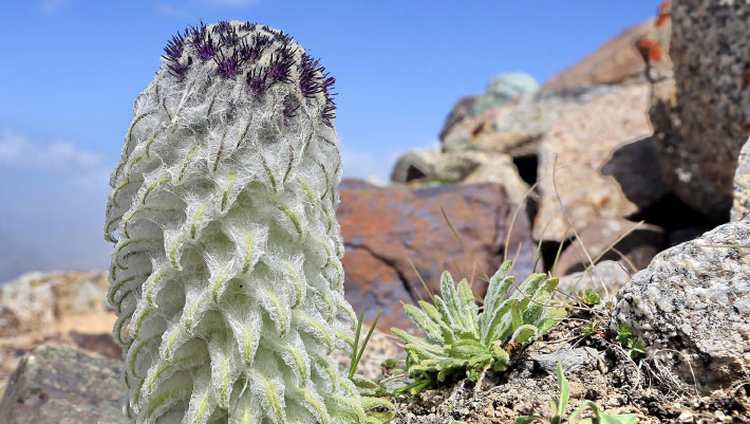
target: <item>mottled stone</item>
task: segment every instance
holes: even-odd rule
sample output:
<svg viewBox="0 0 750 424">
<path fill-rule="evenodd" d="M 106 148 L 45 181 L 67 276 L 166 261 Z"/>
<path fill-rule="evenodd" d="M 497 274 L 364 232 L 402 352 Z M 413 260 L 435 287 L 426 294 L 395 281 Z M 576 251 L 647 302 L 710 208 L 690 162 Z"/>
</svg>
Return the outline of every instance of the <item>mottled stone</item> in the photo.
<svg viewBox="0 0 750 424">
<path fill-rule="evenodd" d="M 429 297 L 428 290 L 434 293 L 439 292 L 439 276 L 446 269 L 457 278 L 465 277 L 472 280 L 478 295 L 483 293 L 488 276 L 493 274 L 502 261 L 506 239 L 516 207 L 510 200 L 502 186 L 493 183 L 448 185 L 411 190 L 401 186 L 382 188 L 346 179 L 341 186 L 342 203 L 337 213 L 345 243 L 346 251 L 343 262 L 346 273 L 345 293 L 356 311 L 364 309 L 367 320 L 374 318 L 378 307 L 385 312 L 379 327 L 385 329 L 408 324 L 401 303 Z M 533 266 L 535 245 L 530 238 L 528 222 L 524 213 L 519 213 L 510 236 L 508 258 L 517 258 L 514 271 L 524 278 Z M 420 275 L 427 287 L 422 286 Z"/>
<path fill-rule="evenodd" d="M 731 207 L 734 175 L 738 155 L 750 132 L 750 39 L 746 36 L 750 30 L 750 3 L 744 1 L 674 0 L 671 9 L 672 32 L 668 50 L 674 66 L 674 83 L 670 84 L 668 80 L 655 89 L 655 97 L 651 112 L 659 144 L 660 156 L 667 183 L 683 201 L 698 210 L 716 217 L 724 217 Z"/>
<path fill-rule="evenodd" d="M 747 219 L 750 215 L 750 140 L 744 144 L 744 145 L 739 155 L 737 168 L 735 172 L 734 183 L 733 206 L 731 212 L 731 220 L 735 221 Z"/>
<path fill-rule="evenodd" d="M 650 135 L 652 131 L 647 115 L 648 99 L 648 84 L 626 84 L 607 91 L 575 107 L 570 107 L 564 111 L 540 143 L 538 173 L 541 198 L 539 211 L 535 219 L 534 239 L 560 241 L 572 236 L 568 224 L 579 230 L 602 218 L 614 218 L 628 216 L 638 211 L 638 207 L 628 199 L 615 178 L 602 174 L 602 168 L 618 148 Z M 561 202 L 564 208 L 564 215 L 560 207 Z"/>
<path fill-rule="evenodd" d="M 616 294 L 626 283 L 630 281 L 631 275 L 623 264 L 610 260 L 605 260 L 600 262 L 596 263 L 594 267 L 590 267 L 583 271 L 573 273 L 560 278 L 558 289 L 565 293 L 572 294 L 578 294 L 590 290 L 594 291 L 603 296 L 604 300 L 611 300 Z"/>
<path fill-rule="evenodd" d="M 561 365 L 566 373 L 573 371 L 579 368 L 596 369 L 598 362 L 602 362 L 603 358 L 601 353 L 595 349 L 588 347 L 582 347 L 578 348 L 563 348 L 553 352 L 546 353 L 534 352 L 529 357 L 549 374 L 554 374 L 558 363 Z"/>
<path fill-rule="evenodd" d="M 35 349 L 22 360 L 19 366 L 12 376 L 0 406 L 0 422 L 7 424 L 67 424 L 90 423 L 107 424 L 128 423 L 129 421 L 122 412 L 122 402 L 125 392 L 120 376 L 121 362 L 87 354 L 74 349 L 44 346 Z"/>
<path fill-rule="evenodd" d="M 748 380 L 750 374 L 750 222 L 740 221 L 720 226 L 697 239 L 678 245 L 657 255 L 648 267 L 635 275 L 629 284 L 620 291 L 611 323 L 613 330 L 624 324 L 631 327 L 637 336 L 643 338 L 651 355 L 658 353 L 669 369 L 690 386 L 695 382 L 703 390 L 732 386 Z"/>
</svg>

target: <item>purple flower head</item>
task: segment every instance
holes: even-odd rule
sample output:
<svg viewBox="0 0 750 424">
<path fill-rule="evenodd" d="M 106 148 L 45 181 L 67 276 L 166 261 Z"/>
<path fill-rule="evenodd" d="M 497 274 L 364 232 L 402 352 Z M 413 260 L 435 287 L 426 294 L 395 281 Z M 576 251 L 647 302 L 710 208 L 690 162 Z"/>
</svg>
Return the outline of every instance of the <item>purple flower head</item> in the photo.
<svg viewBox="0 0 750 424">
<path fill-rule="evenodd" d="M 257 97 L 263 96 L 267 88 L 266 80 L 268 75 L 266 69 L 259 67 L 247 74 L 247 90 L 250 95 Z"/>
<path fill-rule="evenodd" d="M 169 62 L 167 66 L 169 73 L 173 76 L 180 80 L 184 79 L 187 72 L 192 64 L 192 57 L 188 57 L 187 62 L 183 63 L 177 60 Z"/>
<path fill-rule="evenodd" d="M 288 46 L 284 46 L 271 57 L 268 73 L 273 83 L 278 82 L 290 83 L 291 81 L 290 76 L 291 68 L 293 61 L 293 55 Z"/>
<path fill-rule="evenodd" d="M 238 34 L 235 28 L 230 26 L 228 29 L 219 33 L 220 41 L 222 46 L 233 47 L 239 43 L 240 39 Z"/>
<path fill-rule="evenodd" d="M 331 128 L 333 127 L 333 121 L 336 116 L 336 106 L 335 102 L 331 99 L 327 99 L 326 105 L 324 107 L 321 113 L 321 119 L 324 124 L 325 125 Z"/>
<path fill-rule="evenodd" d="M 220 50 L 218 55 L 213 58 L 217 66 L 217 71 L 223 78 L 228 79 L 233 79 L 240 73 L 240 69 L 242 62 L 238 55 L 236 51 L 230 56 L 225 56 Z"/>
<path fill-rule="evenodd" d="M 237 49 L 239 56 L 243 62 L 249 63 L 251 64 L 258 60 L 262 54 L 263 48 L 258 45 L 255 41 L 255 38 L 249 43 L 245 40 L 242 41 Z"/>
<path fill-rule="evenodd" d="M 328 101 L 332 101 L 332 98 L 336 95 L 333 91 L 336 79 L 327 72 L 323 75 L 323 79 L 321 84 L 322 90 L 325 96 Z"/>
<path fill-rule="evenodd" d="M 273 34 L 275 39 L 281 41 L 282 43 L 287 44 L 293 41 L 293 37 L 290 35 L 281 30 L 276 30 L 272 31 L 272 35 Z"/>
<path fill-rule="evenodd" d="M 216 48 L 210 34 L 206 34 L 205 38 L 200 40 L 198 43 L 194 43 L 195 50 L 200 60 L 204 62 L 211 59 L 215 56 L 216 52 Z"/>
<path fill-rule="evenodd" d="M 202 43 L 204 39 L 207 32 L 206 25 L 201 21 L 199 25 L 191 27 L 189 31 L 192 43 L 195 45 Z"/>
<path fill-rule="evenodd" d="M 223 34 L 228 32 L 232 30 L 233 29 L 231 24 L 227 21 L 219 21 L 212 29 L 212 31 L 217 34 Z"/>
<path fill-rule="evenodd" d="M 313 97 L 318 93 L 322 92 L 323 88 L 322 83 L 323 75 L 325 71 L 324 67 L 320 63 L 318 59 L 314 59 L 306 53 L 303 54 L 300 66 L 300 75 L 299 79 L 300 89 L 302 93 L 305 97 Z"/>
<path fill-rule="evenodd" d="M 243 31 L 250 32 L 254 31 L 257 25 L 257 23 L 247 21 L 241 25 L 240 24 L 239 29 Z"/>
<path fill-rule="evenodd" d="M 178 61 L 181 57 L 183 53 L 184 49 L 185 37 L 182 33 L 177 33 L 168 41 L 164 49 L 165 55 L 162 56 L 167 60 L 172 61 Z"/>
</svg>

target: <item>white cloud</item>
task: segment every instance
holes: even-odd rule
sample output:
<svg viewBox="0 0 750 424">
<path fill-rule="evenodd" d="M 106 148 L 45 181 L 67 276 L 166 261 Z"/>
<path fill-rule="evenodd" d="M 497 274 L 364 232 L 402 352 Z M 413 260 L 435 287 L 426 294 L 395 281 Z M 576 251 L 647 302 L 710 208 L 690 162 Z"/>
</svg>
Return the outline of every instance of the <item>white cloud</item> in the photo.
<svg viewBox="0 0 750 424">
<path fill-rule="evenodd" d="M 72 143 L 64 141 L 55 141 L 45 144 L 33 142 L 27 137 L 11 130 L 6 129 L 0 132 L 0 164 L 5 168 L 25 168 L 42 169 L 50 171 L 72 171 L 91 170 L 101 165 L 101 158 L 97 154 L 81 148 Z"/>
<path fill-rule="evenodd" d="M 41 11 L 46 14 L 52 14 L 64 8 L 69 4 L 69 0 L 42 0 L 39 5 Z"/>
</svg>

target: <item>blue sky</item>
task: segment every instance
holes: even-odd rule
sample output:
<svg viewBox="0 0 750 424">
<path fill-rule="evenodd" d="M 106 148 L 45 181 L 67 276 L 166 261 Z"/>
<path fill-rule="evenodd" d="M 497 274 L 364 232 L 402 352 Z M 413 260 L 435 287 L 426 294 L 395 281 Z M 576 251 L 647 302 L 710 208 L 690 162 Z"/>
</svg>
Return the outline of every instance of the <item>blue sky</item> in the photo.
<svg viewBox="0 0 750 424">
<path fill-rule="evenodd" d="M 110 247 L 102 240 L 102 225 L 108 175 L 118 158 L 124 134 L 131 118 L 133 100 L 157 70 L 163 44 L 172 33 L 196 22 L 232 19 L 259 21 L 289 32 L 322 61 L 337 78 L 338 104 L 337 129 L 342 142 L 345 175 L 386 180 L 396 156 L 407 149 L 437 144 L 437 134 L 445 116 L 459 96 L 481 92 L 489 79 L 501 71 L 526 71 L 542 82 L 576 61 L 630 25 L 654 15 L 658 0 L 496 0 L 492 1 L 352 0 L 133 0 L 127 1 L 81 0 L 4 0 L 0 8 L 0 171 L 0 282 L 30 270 L 105 268 Z"/>
</svg>

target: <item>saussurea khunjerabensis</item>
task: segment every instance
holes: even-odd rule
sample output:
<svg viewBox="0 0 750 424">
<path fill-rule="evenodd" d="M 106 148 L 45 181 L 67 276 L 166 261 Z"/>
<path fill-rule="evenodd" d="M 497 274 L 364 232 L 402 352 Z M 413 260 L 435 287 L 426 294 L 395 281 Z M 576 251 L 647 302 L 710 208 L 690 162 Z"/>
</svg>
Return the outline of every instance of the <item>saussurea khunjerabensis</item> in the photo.
<svg viewBox="0 0 750 424">
<path fill-rule="evenodd" d="M 358 423 L 366 420 L 355 385 L 338 369 L 332 351 L 349 348 L 355 316 L 343 293 L 343 244 L 335 214 L 341 170 L 339 149 L 334 126 L 333 77 L 286 33 L 256 23 L 222 22 L 212 25 L 200 24 L 174 36 L 167 44 L 159 72 L 135 101 L 134 116 L 127 133 L 120 161 L 110 180 L 111 190 L 106 213 L 106 238 L 114 243 L 108 299 L 118 316 L 113 335 L 125 348 L 125 379 L 130 392 L 125 409 L 134 422 L 229 423 Z"/>
</svg>

